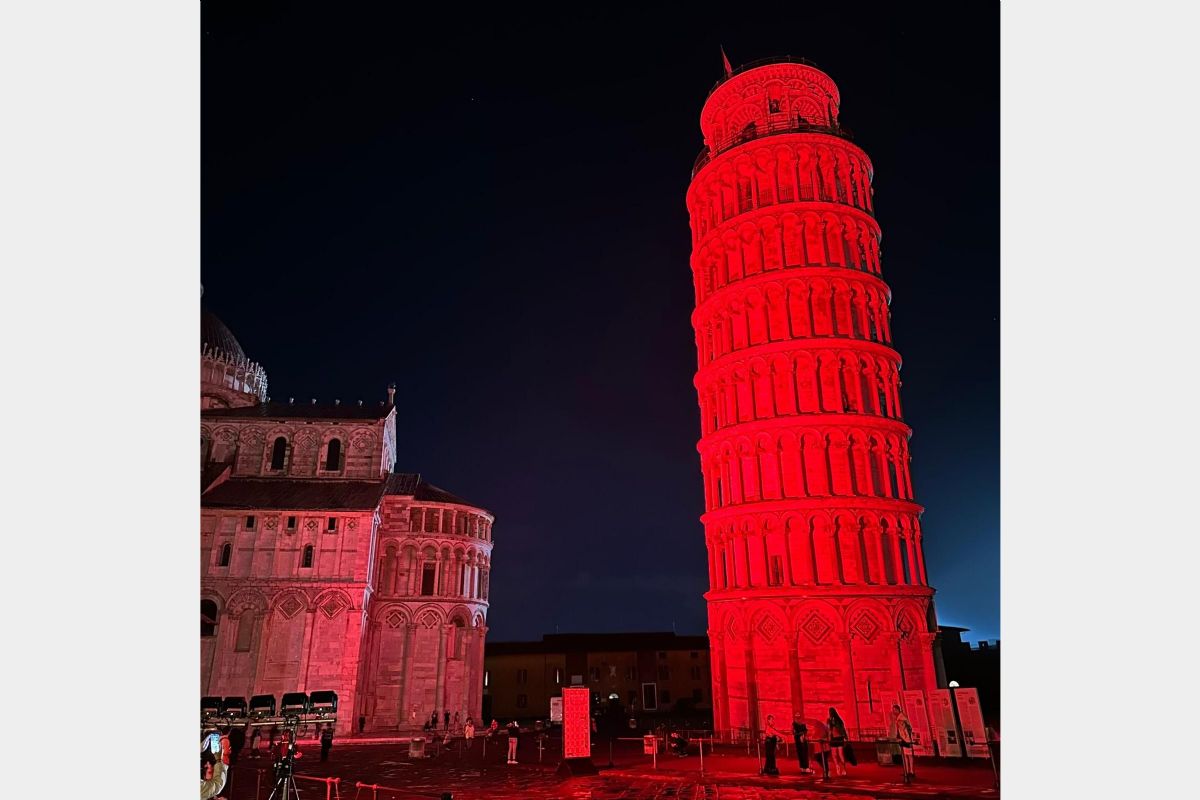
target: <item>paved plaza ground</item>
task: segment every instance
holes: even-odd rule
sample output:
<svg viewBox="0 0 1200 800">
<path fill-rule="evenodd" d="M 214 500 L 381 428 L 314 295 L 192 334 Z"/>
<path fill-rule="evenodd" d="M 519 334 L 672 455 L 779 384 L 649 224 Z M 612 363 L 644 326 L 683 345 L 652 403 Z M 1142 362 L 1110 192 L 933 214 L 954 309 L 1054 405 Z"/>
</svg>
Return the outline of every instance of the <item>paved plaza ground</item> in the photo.
<svg viewBox="0 0 1200 800">
<path fill-rule="evenodd" d="M 296 767 L 300 800 L 325 800 L 326 784 L 313 778 L 336 777 L 340 780 L 335 797 L 345 800 L 439 800 L 446 791 L 456 800 L 743 800 L 765 798 L 770 800 L 894 798 L 961 798 L 965 800 L 992 800 L 1000 796 L 987 760 L 961 761 L 918 760 L 916 784 L 904 786 L 899 768 L 879 766 L 868 749 L 860 750 L 860 766 L 848 768 L 850 775 L 825 782 L 818 777 L 800 775 L 796 760 L 779 758 L 780 777 L 760 777 L 756 754 L 747 755 L 744 748 L 720 747 L 715 755 L 706 751 L 702 775 L 699 757 L 659 756 L 656 769 L 641 751 L 640 742 L 615 742 L 610 769 L 608 741 L 598 742 L 593 761 L 600 770 L 597 776 L 562 778 L 556 774 L 560 756 L 545 749 L 540 764 L 534 737 L 522 738 L 516 766 L 505 765 L 504 738 L 487 746 L 486 757 L 482 740 L 468 750 L 456 744 L 434 756 L 411 761 L 407 744 L 336 742 L 328 762 L 321 763 L 316 743 L 300 746 L 303 754 Z M 223 795 L 231 800 L 268 800 L 274 781 L 266 758 L 243 758 L 232 770 L 230 782 Z M 379 785 L 379 790 L 356 787 L 356 783 Z"/>
</svg>

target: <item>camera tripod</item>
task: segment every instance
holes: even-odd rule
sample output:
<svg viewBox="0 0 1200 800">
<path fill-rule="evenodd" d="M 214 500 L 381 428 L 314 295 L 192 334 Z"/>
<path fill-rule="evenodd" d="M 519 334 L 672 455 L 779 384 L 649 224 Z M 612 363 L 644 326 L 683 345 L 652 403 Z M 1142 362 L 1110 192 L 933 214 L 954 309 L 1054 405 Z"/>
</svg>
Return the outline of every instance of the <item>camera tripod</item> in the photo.
<svg viewBox="0 0 1200 800">
<path fill-rule="evenodd" d="M 300 800 L 297 786 L 290 765 L 285 760 L 277 770 L 278 776 L 268 800 Z"/>
<path fill-rule="evenodd" d="M 275 763 L 276 782 L 267 800 L 300 800 L 294 776 L 294 763 L 298 724 L 298 720 L 289 719 L 287 724 L 289 736 L 288 745 L 282 758 Z"/>
</svg>

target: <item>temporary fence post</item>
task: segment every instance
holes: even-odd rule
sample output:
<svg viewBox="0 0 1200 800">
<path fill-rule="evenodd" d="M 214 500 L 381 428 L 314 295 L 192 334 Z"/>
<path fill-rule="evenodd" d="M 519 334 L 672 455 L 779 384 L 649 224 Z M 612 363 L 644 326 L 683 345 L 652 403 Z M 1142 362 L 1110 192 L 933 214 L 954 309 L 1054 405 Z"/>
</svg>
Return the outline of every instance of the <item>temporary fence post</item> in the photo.
<svg viewBox="0 0 1200 800">
<path fill-rule="evenodd" d="M 700 738 L 699 743 L 700 769 L 700 773 L 702 776 L 704 771 L 703 760 L 703 752 L 704 742 L 703 738 Z"/>
<path fill-rule="evenodd" d="M 263 770 L 260 768 L 256 770 L 256 785 L 255 800 L 259 800 L 258 799 L 260 795 L 261 785 L 261 779 Z"/>
</svg>

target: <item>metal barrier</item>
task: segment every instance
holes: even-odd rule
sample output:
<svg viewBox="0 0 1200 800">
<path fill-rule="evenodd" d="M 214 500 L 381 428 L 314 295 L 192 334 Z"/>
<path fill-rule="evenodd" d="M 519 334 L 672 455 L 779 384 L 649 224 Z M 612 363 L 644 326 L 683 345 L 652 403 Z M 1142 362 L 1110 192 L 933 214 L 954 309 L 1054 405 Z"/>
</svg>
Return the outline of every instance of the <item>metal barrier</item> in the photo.
<svg viewBox="0 0 1200 800">
<path fill-rule="evenodd" d="M 370 800 L 378 800 L 379 792 L 389 793 L 400 798 L 418 798 L 422 800 L 453 800 L 451 792 L 444 792 L 440 794 L 431 794 L 374 784 L 368 784 L 356 781 L 356 790 L 355 800 L 361 800 L 360 796 L 363 790 L 370 790 Z"/>
<path fill-rule="evenodd" d="M 329 777 L 325 778 L 305 776 L 304 775 L 294 774 L 293 776 L 294 780 L 301 780 L 322 783 L 325 785 L 325 800 L 340 800 L 340 778 L 336 777 Z"/>
</svg>

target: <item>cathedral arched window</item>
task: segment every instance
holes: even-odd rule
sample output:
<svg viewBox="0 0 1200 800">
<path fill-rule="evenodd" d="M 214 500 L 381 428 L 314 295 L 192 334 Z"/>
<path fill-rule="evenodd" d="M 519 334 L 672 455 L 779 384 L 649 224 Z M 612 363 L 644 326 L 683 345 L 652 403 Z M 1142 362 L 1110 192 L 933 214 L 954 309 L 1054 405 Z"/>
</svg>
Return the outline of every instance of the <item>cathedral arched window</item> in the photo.
<svg viewBox="0 0 1200 800">
<path fill-rule="evenodd" d="M 231 559 L 231 543 L 227 543 L 222 546 L 218 566 L 223 567 L 228 567 Z"/>
<path fill-rule="evenodd" d="M 217 627 L 218 610 L 216 602 L 212 600 L 204 599 L 201 602 L 201 637 L 211 637 L 216 635 Z"/>
<path fill-rule="evenodd" d="M 280 436 L 275 439 L 272 449 L 271 462 L 271 470 L 283 470 L 287 451 L 287 441 L 286 437 Z"/>
<path fill-rule="evenodd" d="M 341 469 L 342 455 L 342 444 L 340 440 L 335 438 L 329 441 L 327 447 L 325 463 L 323 469 L 330 471 L 337 471 Z"/>
<path fill-rule="evenodd" d="M 314 549 L 314 545 L 308 545 L 304 548 L 301 568 L 311 568 L 313 565 Z"/>
</svg>

